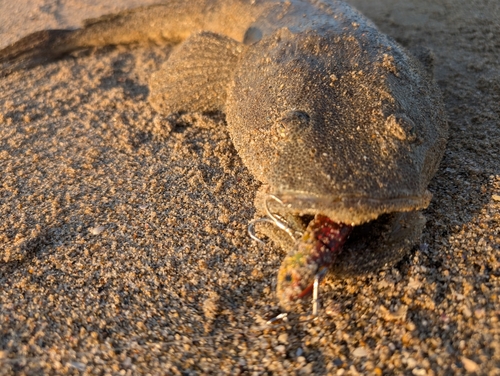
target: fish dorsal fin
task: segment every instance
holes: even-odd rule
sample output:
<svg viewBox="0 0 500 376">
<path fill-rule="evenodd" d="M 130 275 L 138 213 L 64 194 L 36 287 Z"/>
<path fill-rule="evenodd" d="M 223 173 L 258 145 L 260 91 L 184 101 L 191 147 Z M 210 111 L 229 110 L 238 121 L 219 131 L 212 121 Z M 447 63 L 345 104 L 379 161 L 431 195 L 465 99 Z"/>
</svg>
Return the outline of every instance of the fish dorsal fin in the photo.
<svg viewBox="0 0 500 376">
<path fill-rule="evenodd" d="M 226 100 L 227 90 L 244 45 L 232 39 L 222 35 L 210 32 L 201 32 L 190 37 L 174 51 L 168 60 L 157 72 L 152 75 L 150 82 L 150 102 L 157 111 L 166 115 L 173 113 L 198 111 L 202 112 L 217 111 L 223 110 Z"/>
</svg>

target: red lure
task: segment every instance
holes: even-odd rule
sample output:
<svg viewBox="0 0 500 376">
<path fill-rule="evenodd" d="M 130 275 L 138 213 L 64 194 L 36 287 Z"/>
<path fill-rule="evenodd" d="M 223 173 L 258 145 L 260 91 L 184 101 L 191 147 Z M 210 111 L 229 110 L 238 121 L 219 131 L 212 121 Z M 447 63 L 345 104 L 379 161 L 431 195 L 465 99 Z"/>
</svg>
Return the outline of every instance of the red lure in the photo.
<svg viewBox="0 0 500 376">
<path fill-rule="evenodd" d="M 286 306 L 289 302 L 306 297 L 312 292 L 314 284 L 314 280 L 317 275 L 322 279 L 341 251 L 344 244 L 348 238 L 352 230 L 352 226 L 334 222 L 326 216 L 318 214 L 308 225 L 301 239 L 298 240 L 293 250 L 287 255 L 280 268 L 278 275 L 278 284 L 277 289 L 279 298 L 282 305 Z"/>
</svg>

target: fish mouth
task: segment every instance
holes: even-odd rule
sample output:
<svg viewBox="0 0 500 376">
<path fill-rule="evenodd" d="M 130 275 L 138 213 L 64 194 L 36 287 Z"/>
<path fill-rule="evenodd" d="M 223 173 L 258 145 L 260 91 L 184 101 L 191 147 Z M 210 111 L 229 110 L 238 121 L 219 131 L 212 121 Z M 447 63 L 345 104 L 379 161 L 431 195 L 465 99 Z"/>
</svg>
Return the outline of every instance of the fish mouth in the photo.
<svg viewBox="0 0 500 376">
<path fill-rule="evenodd" d="M 425 218 L 419 209 L 427 207 L 432 195 L 428 191 L 419 196 L 399 196 L 388 199 L 382 199 L 357 195 L 345 195 L 337 198 L 317 196 L 305 193 L 287 192 L 274 195 L 262 189 L 256 198 L 256 206 L 267 213 L 265 217 L 253 221 L 252 226 L 257 222 L 261 222 L 258 232 L 265 235 L 281 248 L 290 251 L 283 261 L 278 273 L 277 294 L 281 307 L 287 311 L 294 310 L 294 306 L 310 295 L 316 278 L 322 279 L 328 273 L 335 279 L 358 276 L 373 272 L 397 262 L 419 241 L 425 224 Z M 308 228 L 318 215 L 325 217 L 333 225 L 351 227 L 351 232 L 337 253 L 334 260 L 327 263 L 323 262 L 315 256 L 309 259 L 311 246 L 299 247 L 304 241 L 303 237 Z"/>
<path fill-rule="evenodd" d="M 417 211 L 427 208 L 432 198 L 432 194 L 427 190 L 419 195 L 413 194 L 394 195 L 386 197 L 375 197 L 371 196 L 354 194 L 332 195 L 316 195 L 304 192 L 290 191 L 285 191 L 272 194 L 277 198 L 287 210 L 299 216 L 316 215 L 314 214 L 321 213 L 339 223 L 344 223 L 352 225 L 360 225 L 376 219 L 382 215 L 388 213 Z"/>
</svg>

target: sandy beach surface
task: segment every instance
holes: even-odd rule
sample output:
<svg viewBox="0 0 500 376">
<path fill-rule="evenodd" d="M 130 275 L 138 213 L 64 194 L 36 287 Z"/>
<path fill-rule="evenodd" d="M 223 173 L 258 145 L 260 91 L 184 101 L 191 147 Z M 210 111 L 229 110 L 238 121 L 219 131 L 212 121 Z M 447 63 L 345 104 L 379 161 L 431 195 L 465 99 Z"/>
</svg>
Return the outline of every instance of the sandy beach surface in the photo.
<svg viewBox="0 0 500 376">
<path fill-rule="evenodd" d="M 420 245 L 394 267 L 342 280 L 331 278 L 321 287 L 322 314 L 312 322 L 307 311 L 292 313 L 286 322 L 272 326 L 265 322 L 280 311 L 274 293 L 277 271 L 285 252 L 273 246 L 259 247 L 246 234 L 247 225 L 254 215 L 253 199 L 260 183 L 251 176 L 233 148 L 221 116 L 186 114 L 172 122 L 155 113 L 148 102 L 148 78 L 168 57 L 173 48 L 157 46 L 108 48 L 78 53 L 60 61 L 0 79 L 0 374 L 215 374 L 448 375 L 455 374 L 500 375 L 500 2 L 496 0 L 353 0 L 352 3 L 404 46 L 424 45 L 432 49 L 436 58 L 435 78 L 442 91 L 449 118 L 450 136 L 446 153 L 430 189 L 435 197 L 426 212 L 427 222 Z M 37 29 L 79 26 L 83 19 L 155 1 L 124 1 L 115 6 L 101 0 L 22 1 L 0 3 L 0 48 Z"/>
</svg>

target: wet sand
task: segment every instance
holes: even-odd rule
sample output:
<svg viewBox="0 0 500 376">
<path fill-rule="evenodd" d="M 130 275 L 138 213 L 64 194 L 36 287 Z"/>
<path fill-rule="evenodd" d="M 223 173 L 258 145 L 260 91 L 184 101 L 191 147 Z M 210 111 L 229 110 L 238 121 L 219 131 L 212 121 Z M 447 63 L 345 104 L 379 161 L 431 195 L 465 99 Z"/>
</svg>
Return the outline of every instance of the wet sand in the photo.
<svg viewBox="0 0 500 376">
<path fill-rule="evenodd" d="M 0 79 L 0 335 L 0 374 L 108 373 L 119 374 L 264 374 L 376 374 L 440 375 L 457 374 L 500 375 L 500 59 L 500 3 L 493 1 L 435 1 L 357 0 L 352 2 L 383 30 L 405 46 L 425 45 L 435 53 L 435 77 L 442 91 L 450 125 L 450 139 L 443 162 L 430 188 L 435 197 L 426 212 L 427 222 L 420 245 L 394 267 L 344 280 L 329 279 L 321 288 L 322 310 L 317 321 L 309 321 L 308 311 L 293 313 L 283 325 L 268 326 L 266 320 L 279 312 L 274 292 L 277 270 L 285 252 L 273 246 L 259 247 L 246 235 L 246 225 L 254 216 L 253 199 L 259 184 L 244 167 L 232 145 L 221 117 L 187 113 L 173 121 L 156 114 L 148 103 L 148 78 L 170 54 L 172 47 L 120 47 L 80 53 L 60 61 Z M 0 48 L 37 28 L 76 27 L 83 19 L 119 9 L 95 0 L 82 7 L 71 0 L 55 4 L 43 1 L 0 4 Z M 119 8 L 135 6 L 140 1 L 126 1 Z"/>
</svg>

